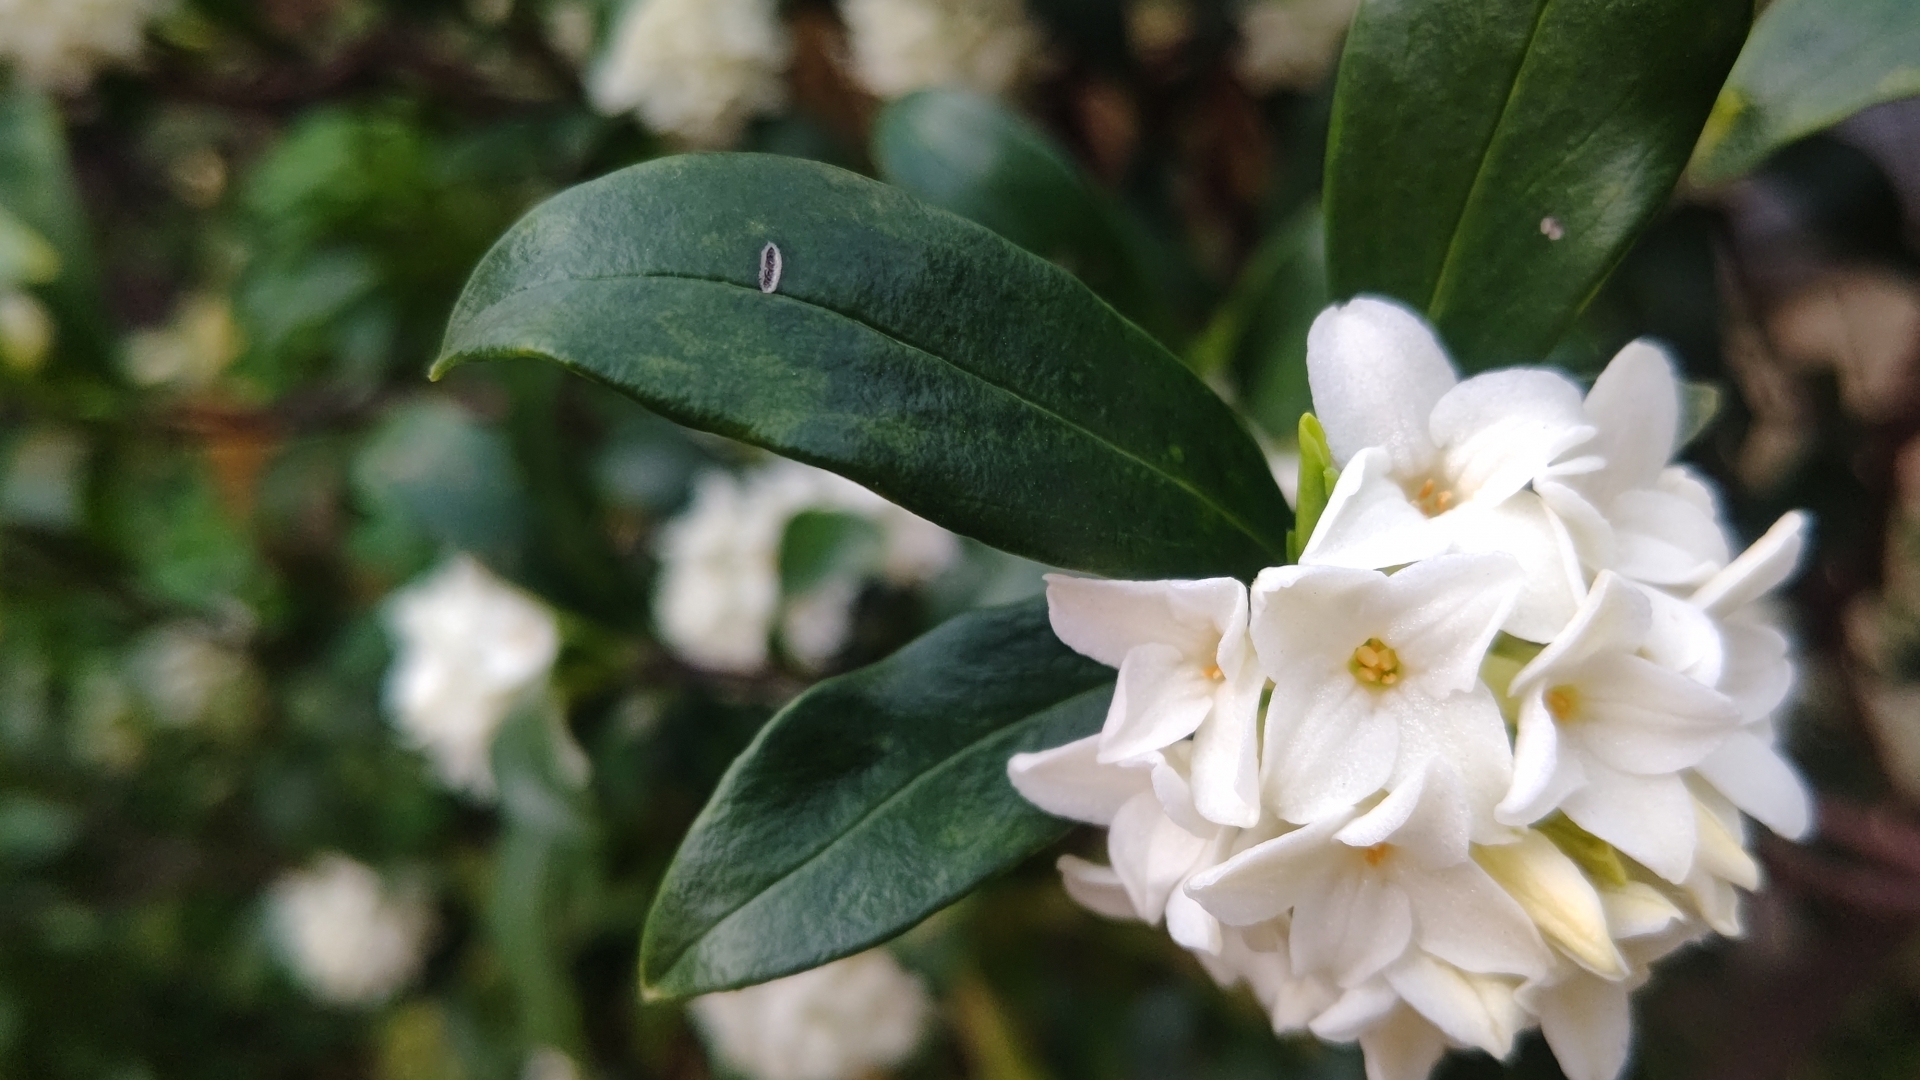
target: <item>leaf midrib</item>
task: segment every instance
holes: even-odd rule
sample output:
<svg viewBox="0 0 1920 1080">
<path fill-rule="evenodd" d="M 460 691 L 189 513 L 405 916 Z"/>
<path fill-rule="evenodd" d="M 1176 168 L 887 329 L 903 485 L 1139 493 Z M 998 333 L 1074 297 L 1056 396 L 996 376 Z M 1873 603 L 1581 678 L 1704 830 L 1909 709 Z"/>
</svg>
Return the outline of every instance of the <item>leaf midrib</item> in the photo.
<svg viewBox="0 0 1920 1080">
<path fill-rule="evenodd" d="M 1226 507 L 1184 479 L 1169 472 L 1110 439 L 999 382 L 939 354 L 906 341 L 859 316 L 816 301 L 776 293 L 764 295 L 765 299 L 790 302 L 849 321 L 903 348 L 926 357 L 992 389 L 1031 410 L 1081 434 L 1184 491 L 1244 535 L 1269 556 L 1279 556 L 1257 530 Z M 571 275 L 512 290 L 488 302 L 480 311 L 461 321 L 467 326 L 508 300 L 522 295 L 583 282 L 659 279 L 699 282 L 759 295 L 759 289 L 723 279 L 683 273 L 638 271 L 593 275 Z"/>
<path fill-rule="evenodd" d="M 1068 693 L 970 741 L 938 761 L 930 768 L 914 774 L 901 786 L 889 792 L 878 802 L 818 847 L 714 920 L 675 954 L 662 977 L 662 983 L 681 965 L 700 943 L 719 931 L 756 901 L 772 892 L 801 871 L 821 860 L 885 810 L 904 799 L 922 784 L 940 775 L 983 745 L 1053 709 L 1101 688 L 1098 683 Z"/>
<path fill-rule="evenodd" d="M 1554 5 L 1554 0 L 1543 0 L 1511 78 L 1507 94 L 1496 122 L 1491 128 L 1477 160 L 1475 175 L 1467 194 L 1456 213 L 1438 275 L 1422 309 L 1430 318 L 1434 317 L 1453 275 L 1457 252 L 1461 244 L 1464 222 L 1487 176 L 1491 149 L 1497 141 L 1514 104 L 1534 46 L 1549 11 Z"/>
</svg>

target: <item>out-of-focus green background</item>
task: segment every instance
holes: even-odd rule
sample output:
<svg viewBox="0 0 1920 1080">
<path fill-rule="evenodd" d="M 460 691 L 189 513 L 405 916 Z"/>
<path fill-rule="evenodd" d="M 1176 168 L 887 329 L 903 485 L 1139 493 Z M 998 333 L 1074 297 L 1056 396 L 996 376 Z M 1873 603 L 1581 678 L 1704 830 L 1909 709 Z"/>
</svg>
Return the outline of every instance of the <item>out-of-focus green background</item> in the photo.
<svg viewBox="0 0 1920 1080">
<path fill-rule="evenodd" d="M 585 1077 L 716 1076 L 679 1006 L 637 1001 L 633 956 L 649 893 L 705 796 L 761 723 L 811 679 L 880 657 L 951 612 L 1035 591 L 1038 569 L 968 544 L 961 563 L 923 587 L 865 583 L 850 639 L 825 668 L 780 659 L 755 674 L 712 675 L 675 658 L 652 627 L 657 538 L 704 470 L 752 464 L 742 448 L 684 432 L 595 385 L 534 364 L 479 365 L 432 385 L 423 377 L 464 276 L 501 230 L 546 194 L 680 145 L 587 105 L 584 82 L 617 12 L 591 0 L 187 0 L 158 15 L 136 57 L 64 86 L 12 77 L 0 101 L 0 834 L 0 1078 L 517 1078 L 537 1048 L 559 1046 Z M 1748 534 L 1795 505 L 1815 512 L 1817 551 L 1791 598 L 1805 654 L 1788 743 L 1825 798 L 1823 834 L 1804 849 L 1763 842 L 1772 887 L 1751 902 L 1748 940 L 1698 948 L 1667 964 L 1639 1001 L 1640 1076 L 1665 1078 L 1910 1077 L 1920 1068 L 1920 432 L 1920 100 L 1883 104 L 1789 147 L 1742 180 L 1686 186 L 1551 360 L 1586 375 L 1631 336 L 1656 334 L 1721 401 L 1717 422 L 1690 450 Z M 1303 328 L 1325 300 L 1315 204 L 1331 79 L 1271 90 L 1239 74 L 1240 10 L 1219 0 L 1031 0 L 1041 58 L 1002 98 L 1083 185 L 1081 203 L 1061 211 L 1015 183 L 954 205 L 1024 243 L 1064 228 L 1060 258 L 1204 371 L 1280 451 L 1304 403 Z M 934 990 L 935 1031 L 899 1076 L 1003 1080 L 1356 1078 L 1357 1053 L 1274 1037 L 1250 997 L 1221 991 L 1156 928 L 1103 921 L 1063 895 L 1047 858 L 1037 859 L 910 933 L 894 950 Z M 395 732 L 381 693 L 393 652 L 382 604 L 453 551 L 469 552 L 558 611 L 563 640 L 553 697 L 591 769 L 584 789 L 566 783 L 536 715 L 511 719 L 493 751 L 497 775 L 551 795 L 547 815 L 450 793 Z M 383 1004 L 317 1002 L 277 949 L 267 898 L 275 880 L 338 851 L 421 887 L 435 920 L 422 971 Z M 883 104 L 847 72 L 844 28 L 830 2 L 792 0 L 789 104 L 749 125 L 738 146 L 880 171 L 869 141 Z M 1090 258 L 1063 222 L 1078 212 L 1122 240 Z M 818 528 L 785 538 L 792 568 L 842 539 Z M 1515 1075 L 1558 1076 L 1542 1046 L 1527 1041 Z M 0 51 L 25 22 L 34 4 L 0 4 Z M 1445 1076 L 1497 1076 L 1495 1062 L 1463 1057 Z"/>
</svg>

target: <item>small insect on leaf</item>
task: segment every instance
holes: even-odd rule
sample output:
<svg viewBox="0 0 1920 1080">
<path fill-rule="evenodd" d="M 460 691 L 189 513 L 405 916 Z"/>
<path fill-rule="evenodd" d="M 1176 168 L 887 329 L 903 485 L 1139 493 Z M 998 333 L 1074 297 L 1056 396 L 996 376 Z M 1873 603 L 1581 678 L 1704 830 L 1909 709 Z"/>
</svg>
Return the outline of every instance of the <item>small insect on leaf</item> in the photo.
<svg viewBox="0 0 1920 1080">
<path fill-rule="evenodd" d="M 764 293 L 771 294 L 777 290 L 783 269 L 783 257 L 779 248 L 773 243 L 769 242 L 760 253 L 758 282 L 760 290 Z"/>
</svg>

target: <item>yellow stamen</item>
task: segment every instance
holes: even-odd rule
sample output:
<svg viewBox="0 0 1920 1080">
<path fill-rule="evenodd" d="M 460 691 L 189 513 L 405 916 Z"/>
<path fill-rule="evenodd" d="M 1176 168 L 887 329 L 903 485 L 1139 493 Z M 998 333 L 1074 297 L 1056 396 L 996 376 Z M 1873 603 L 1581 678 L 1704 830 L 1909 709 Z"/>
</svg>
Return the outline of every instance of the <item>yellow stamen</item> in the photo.
<svg viewBox="0 0 1920 1080">
<path fill-rule="evenodd" d="M 1391 854 L 1392 846 L 1386 843 L 1379 843 L 1363 849 L 1363 857 L 1370 867 L 1377 867 Z"/>
<path fill-rule="evenodd" d="M 1399 658 L 1396 651 L 1377 638 L 1370 638 L 1354 650 L 1349 667 L 1355 678 L 1364 685 L 1379 687 L 1392 687 L 1401 680 L 1402 672 Z"/>
<path fill-rule="evenodd" d="M 1549 713 L 1556 721 L 1565 722 L 1574 719 L 1579 707 L 1579 696 L 1575 687 L 1562 685 L 1548 690 L 1544 696 L 1544 703 Z"/>
<path fill-rule="evenodd" d="M 1203 671 L 1203 674 L 1207 679 L 1217 681 L 1223 679 L 1224 675 L 1222 670 L 1217 664 L 1213 664 Z"/>
<path fill-rule="evenodd" d="M 1451 490 L 1439 488 L 1437 482 L 1429 477 L 1422 484 L 1411 500 L 1425 516 L 1434 517 L 1446 512 L 1451 509 L 1455 496 Z"/>
</svg>

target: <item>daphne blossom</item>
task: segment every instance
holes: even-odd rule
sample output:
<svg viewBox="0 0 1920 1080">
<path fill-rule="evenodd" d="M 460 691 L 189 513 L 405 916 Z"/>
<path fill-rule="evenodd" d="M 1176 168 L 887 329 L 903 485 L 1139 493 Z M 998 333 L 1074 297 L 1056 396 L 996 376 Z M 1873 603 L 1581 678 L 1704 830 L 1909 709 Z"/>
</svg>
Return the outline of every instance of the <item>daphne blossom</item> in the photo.
<svg viewBox="0 0 1920 1080">
<path fill-rule="evenodd" d="M 1793 682 L 1791 648 L 1769 598 L 1798 565 L 1807 521 L 1795 512 L 1736 558 L 1709 487 L 1673 461 L 1682 393 L 1666 355 L 1645 342 L 1627 346 L 1587 394 L 1557 372 L 1521 368 L 1459 379 L 1429 327 L 1398 305 L 1364 298 L 1324 312 L 1310 333 L 1308 369 L 1338 478 L 1298 565 L 1264 569 L 1245 593 L 1235 581 L 1118 582 L 1050 578 L 1051 622 L 1065 644 L 1118 670 L 1117 688 L 1102 733 L 1009 762 L 1014 787 L 1043 810 L 1107 828 L 1109 865 L 1061 859 L 1067 892 L 1100 914 L 1160 923 L 1223 984 L 1247 983 L 1276 1026 L 1361 1044 L 1371 1080 L 1419 1080 L 1450 1047 L 1506 1054 L 1518 1033 L 1538 1024 L 1572 1080 L 1613 1080 L 1631 1053 L 1629 998 L 1660 958 L 1703 934 L 1739 934 L 1741 894 L 1760 884 L 1742 813 L 1792 839 L 1811 825 L 1806 789 L 1778 749 L 1775 717 Z"/>
<path fill-rule="evenodd" d="M 869 90 L 880 97 L 895 97 L 926 87 L 952 85 L 994 95 L 1010 87 L 1031 61 L 1040 37 L 1026 16 L 1022 0 L 841 0 L 840 9 L 847 27 L 853 75 Z"/>
<path fill-rule="evenodd" d="M 692 1002 L 693 1015 L 712 1052 L 725 1064 L 753 1080 L 848 1080 L 899 1064 L 920 1044 L 932 1008 L 923 982 L 902 968 L 885 950 L 873 950 L 795 975 L 740 990 L 706 995 Z"/>
<path fill-rule="evenodd" d="M 662 564 L 654 598 L 654 616 L 663 641 L 687 662 L 712 671 L 747 673 L 767 666 L 771 636 L 777 627 L 788 653 L 805 666 L 819 667 L 840 651 L 851 631 L 851 609 L 868 572 L 902 587 L 928 580 L 950 566 L 960 553 L 955 536 L 843 478 L 796 462 L 776 460 L 738 474 L 716 469 L 697 478 L 689 507 L 664 528 L 658 548 Z M 797 515 L 810 511 L 846 514 L 870 523 L 879 536 L 872 563 L 829 575 L 796 597 L 782 595 L 780 557 L 787 528 Z"/>
<path fill-rule="evenodd" d="M 490 758 L 494 736 L 512 712 L 542 687 L 559 651 L 559 630 L 550 609 L 496 577 L 475 559 L 464 554 L 394 596 L 385 611 L 388 627 L 395 640 L 397 655 L 386 684 L 387 704 L 404 738 L 427 754 L 443 783 L 485 799 L 496 793 Z"/>
<path fill-rule="evenodd" d="M 55 90 L 82 90 L 98 67 L 133 60 L 143 47 L 146 25 L 170 6 L 173 0 L 0 0 L 0 62 L 31 84 Z"/>
<path fill-rule="evenodd" d="M 422 891 L 414 884 L 388 885 L 374 869 L 340 854 L 328 854 L 305 869 L 289 872 L 274 885 L 270 897 L 270 915 L 277 945 L 288 966 L 317 998 L 345 1006 L 376 1004 L 392 996 L 417 974 L 433 922 Z"/>
<path fill-rule="evenodd" d="M 589 97 L 596 108 L 607 114 L 633 111 L 650 127 L 702 147 L 724 147 L 736 141 L 750 118 L 782 108 L 786 100 L 785 72 L 792 47 L 773 0 L 629 0 L 613 31 L 609 45 L 589 77 Z"/>
</svg>

